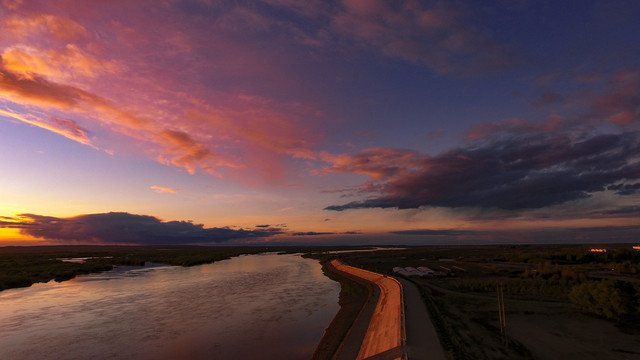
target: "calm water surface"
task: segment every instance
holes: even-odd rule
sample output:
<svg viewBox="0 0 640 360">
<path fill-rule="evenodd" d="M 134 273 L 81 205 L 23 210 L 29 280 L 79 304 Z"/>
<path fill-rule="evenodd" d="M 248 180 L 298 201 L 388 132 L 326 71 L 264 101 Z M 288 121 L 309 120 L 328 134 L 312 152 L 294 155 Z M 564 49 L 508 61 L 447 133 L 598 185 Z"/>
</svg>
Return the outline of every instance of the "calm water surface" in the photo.
<svg viewBox="0 0 640 360">
<path fill-rule="evenodd" d="M 309 359 L 327 326 L 338 310 L 339 285 L 323 275 L 317 262 L 294 255 L 262 254 L 243 256 L 211 264 L 187 268 L 163 266 L 138 268 L 119 268 L 113 271 L 78 277 L 70 282 L 37 284 L 29 288 L 0 291 L 0 359 Z"/>
</svg>

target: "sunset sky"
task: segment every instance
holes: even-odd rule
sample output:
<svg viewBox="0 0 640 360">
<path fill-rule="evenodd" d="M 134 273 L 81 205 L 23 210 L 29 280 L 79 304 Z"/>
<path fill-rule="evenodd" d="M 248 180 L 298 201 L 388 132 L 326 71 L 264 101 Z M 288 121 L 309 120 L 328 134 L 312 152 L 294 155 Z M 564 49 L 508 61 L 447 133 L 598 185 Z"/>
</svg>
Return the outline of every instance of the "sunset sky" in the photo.
<svg viewBox="0 0 640 360">
<path fill-rule="evenodd" d="M 191 244 L 424 244 L 566 242 L 640 242 L 640 1 L 554 1 L 210 0 L 66 1 L 0 0 L 0 245 L 91 243 L 154 244 L 178 243 Z"/>
</svg>

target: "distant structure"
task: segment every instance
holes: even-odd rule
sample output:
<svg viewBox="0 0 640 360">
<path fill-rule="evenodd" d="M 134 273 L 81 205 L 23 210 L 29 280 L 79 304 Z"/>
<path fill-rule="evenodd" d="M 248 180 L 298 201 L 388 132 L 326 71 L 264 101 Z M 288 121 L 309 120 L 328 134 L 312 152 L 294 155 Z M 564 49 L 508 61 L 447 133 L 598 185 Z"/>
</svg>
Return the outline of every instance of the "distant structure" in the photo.
<svg viewBox="0 0 640 360">
<path fill-rule="evenodd" d="M 637 251 L 640 251 L 640 245 L 635 245 L 637 246 L 633 246 L 633 249 Z"/>
<path fill-rule="evenodd" d="M 428 278 L 436 276 L 447 276 L 451 274 L 451 271 L 435 271 L 429 268 L 422 266 L 417 268 L 413 267 L 394 267 L 393 270 L 396 274 L 406 277 L 415 277 Z"/>
<path fill-rule="evenodd" d="M 606 253 L 607 251 L 607 249 L 601 248 L 594 248 L 590 249 L 590 252 L 595 253 Z"/>
</svg>

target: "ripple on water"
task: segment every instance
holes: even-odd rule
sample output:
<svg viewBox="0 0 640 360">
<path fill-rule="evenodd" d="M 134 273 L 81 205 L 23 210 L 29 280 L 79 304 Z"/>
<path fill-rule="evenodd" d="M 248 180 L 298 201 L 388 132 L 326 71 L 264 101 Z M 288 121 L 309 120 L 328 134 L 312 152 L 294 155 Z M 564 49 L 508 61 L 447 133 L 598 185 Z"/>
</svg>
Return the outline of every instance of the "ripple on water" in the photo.
<svg viewBox="0 0 640 360">
<path fill-rule="evenodd" d="M 309 359 L 325 329 L 337 311 L 339 285 L 323 276 L 318 262 L 292 255 L 267 254 L 243 256 L 211 264 L 187 268 L 178 267 L 118 268 L 113 271 L 85 276 L 61 283 L 36 284 L 30 288 L 9 290 L 0 293 L 0 359 L 40 359 L 44 358 L 77 359 L 170 359 L 180 358 L 201 359 L 220 358 L 251 359 Z"/>
</svg>

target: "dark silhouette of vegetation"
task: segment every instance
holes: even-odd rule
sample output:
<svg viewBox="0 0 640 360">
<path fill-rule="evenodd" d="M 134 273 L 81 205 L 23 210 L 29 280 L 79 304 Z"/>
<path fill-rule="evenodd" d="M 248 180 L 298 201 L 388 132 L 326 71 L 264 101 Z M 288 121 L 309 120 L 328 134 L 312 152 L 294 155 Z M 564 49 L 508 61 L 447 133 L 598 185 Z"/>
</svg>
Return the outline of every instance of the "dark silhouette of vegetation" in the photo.
<svg viewBox="0 0 640 360">
<path fill-rule="evenodd" d="M 624 317 L 633 314 L 637 311 L 638 305 L 637 291 L 631 283 L 622 281 L 608 280 L 607 279 L 597 282 L 587 282 L 574 286 L 569 294 L 569 298 L 574 305 L 582 311 L 604 317 L 613 320 L 620 320 Z"/>
</svg>

